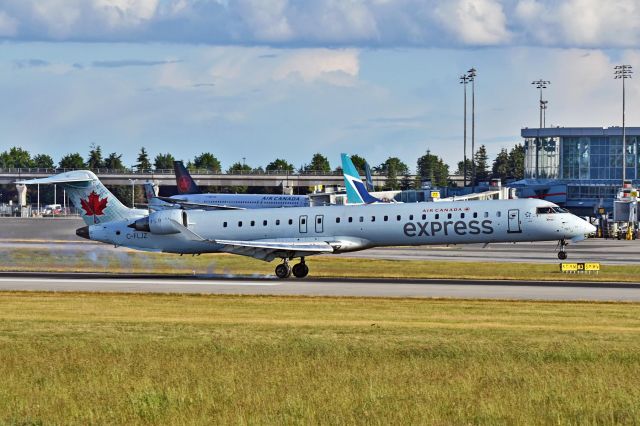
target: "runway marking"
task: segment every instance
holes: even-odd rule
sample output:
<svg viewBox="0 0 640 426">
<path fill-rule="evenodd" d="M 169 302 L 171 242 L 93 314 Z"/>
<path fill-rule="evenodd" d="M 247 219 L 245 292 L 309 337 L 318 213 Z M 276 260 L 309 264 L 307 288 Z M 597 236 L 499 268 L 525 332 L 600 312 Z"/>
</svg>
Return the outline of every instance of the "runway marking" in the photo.
<svg viewBox="0 0 640 426">
<path fill-rule="evenodd" d="M 7 282 L 14 283 L 18 282 L 33 283 L 58 283 L 71 285 L 76 283 L 93 284 L 127 284 L 131 285 L 144 284 L 149 284 L 161 286 L 176 285 L 218 286 L 278 286 L 283 285 L 284 281 L 228 281 L 218 281 L 214 279 L 212 281 L 196 280 L 167 280 L 161 279 L 157 280 L 143 279 L 111 279 L 107 278 L 87 279 L 39 278 L 24 278 L 20 277 L 12 278 L 4 278 L 0 277 L 0 282 Z"/>
</svg>

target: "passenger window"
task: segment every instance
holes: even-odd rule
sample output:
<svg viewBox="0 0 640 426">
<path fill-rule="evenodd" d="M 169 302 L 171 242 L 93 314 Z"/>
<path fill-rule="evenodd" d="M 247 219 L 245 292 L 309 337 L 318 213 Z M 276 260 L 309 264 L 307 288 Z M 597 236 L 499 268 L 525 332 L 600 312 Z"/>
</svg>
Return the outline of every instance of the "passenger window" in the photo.
<svg viewBox="0 0 640 426">
<path fill-rule="evenodd" d="M 413 220 L 413 214 L 412 214 L 410 215 L 409 216 L 409 220 Z"/>
<path fill-rule="evenodd" d="M 465 218 L 465 214 L 463 213 L 461 213 L 460 216 L 461 219 L 464 219 Z"/>
<path fill-rule="evenodd" d="M 353 220 L 353 218 L 351 217 L 350 218 L 349 216 L 348 221 L 350 224 Z"/>
<path fill-rule="evenodd" d="M 384 221 L 388 221 L 388 216 L 385 215 L 383 219 Z"/>
<path fill-rule="evenodd" d="M 359 222 L 363 222 L 364 221 L 364 217 L 362 216 L 359 217 Z"/>
<path fill-rule="evenodd" d="M 501 217 L 501 211 L 497 211 L 496 215 L 497 217 Z"/>
<path fill-rule="evenodd" d="M 451 219 L 452 218 L 452 214 L 450 213 L 448 213 L 447 216 L 448 219 Z"/>
<path fill-rule="evenodd" d="M 289 219 L 288 222 L 289 225 L 292 225 L 293 224 L 293 220 L 291 219 Z"/>
<path fill-rule="evenodd" d="M 242 227 L 242 221 L 239 221 L 238 223 L 238 227 Z"/>
<path fill-rule="evenodd" d="M 375 222 L 375 216 L 372 216 L 371 218 L 371 222 Z"/>
<path fill-rule="evenodd" d="M 426 220 L 426 214 L 422 214 L 422 220 Z"/>
<path fill-rule="evenodd" d="M 336 223 L 340 223 L 340 217 L 336 217 Z"/>
<path fill-rule="evenodd" d="M 488 212 L 484 212 L 484 217 L 487 218 L 489 217 L 489 213 Z"/>
<path fill-rule="evenodd" d="M 275 223 L 277 226 L 280 225 L 280 221 L 278 218 Z"/>
<path fill-rule="evenodd" d="M 263 220 L 263 226 L 267 226 L 267 220 Z"/>
<path fill-rule="evenodd" d="M 477 218 L 478 215 L 477 212 L 474 212 L 473 214 L 473 218 Z"/>
<path fill-rule="evenodd" d="M 252 220 L 250 223 L 251 226 L 255 226 L 255 221 Z"/>
<path fill-rule="evenodd" d="M 401 215 L 397 215 L 397 221 L 401 221 Z"/>
<path fill-rule="evenodd" d="M 227 222 L 223 222 L 223 227 L 226 228 L 227 226 Z"/>
<path fill-rule="evenodd" d="M 439 218 L 439 214 L 436 214 L 435 217 L 436 220 L 440 219 Z"/>
</svg>

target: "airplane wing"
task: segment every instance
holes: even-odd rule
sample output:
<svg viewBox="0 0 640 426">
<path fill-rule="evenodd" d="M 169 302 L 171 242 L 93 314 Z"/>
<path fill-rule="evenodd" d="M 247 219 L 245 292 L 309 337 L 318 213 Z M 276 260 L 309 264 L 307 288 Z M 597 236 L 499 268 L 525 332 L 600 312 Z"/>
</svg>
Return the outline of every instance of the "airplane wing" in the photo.
<svg viewBox="0 0 640 426">
<path fill-rule="evenodd" d="M 174 220 L 171 220 L 179 229 L 193 241 L 208 242 L 214 244 L 222 245 L 221 251 L 229 253 L 247 256 L 266 261 L 271 261 L 277 257 L 297 257 L 314 255 L 334 252 L 334 247 L 328 243 L 323 241 L 310 242 L 290 241 L 255 241 L 211 239 L 206 239 Z"/>
<path fill-rule="evenodd" d="M 280 241 L 276 242 L 258 241 L 213 240 L 212 242 L 223 246 L 222 251 L 235 254 L 248 256 L 267 261 L 270 261 L 277 257 L 297 257 L 314 255 L 324 253 L 332 253 L 335 249 L 326 242 L 308 242 Z"/>
<path fill-rule="evenodd" d="M 170 197 L 165 197 L 159 196 L 154 198 L 156 198 L 167 203 L 179 205 L 186 209 L 193 209 L 216 210 L 244 210 L 244 208 L 240 207 L 221 205 L 208 204 L 188 202 L 189 201 L 183 201 L 179 199 L 175 199 Z"/>
</svg>

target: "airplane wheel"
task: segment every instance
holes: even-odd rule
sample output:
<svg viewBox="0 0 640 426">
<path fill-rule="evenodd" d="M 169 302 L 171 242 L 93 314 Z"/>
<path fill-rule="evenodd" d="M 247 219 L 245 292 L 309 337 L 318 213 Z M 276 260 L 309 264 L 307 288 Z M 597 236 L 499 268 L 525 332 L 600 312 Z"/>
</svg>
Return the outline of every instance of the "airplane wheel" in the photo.
<svg viewBox="0 0 640 426">
<path fill-rule="evenodd" d="M 288 264 L 283 263 L 276 266 L 275 271 L 276 276 L 281 279 L 285 279 L 288 278 L 291 274 L 291 269 L 288 265 Z"/>
<path fill-rule="evenodd" d="M 560 260 L 564 260 L 567 259 L 567 253 L 563 251 L 562 251 L 558 253 L 558 257 Z"/>
<path fill-rule="evenodd" d="M 297 278 L 303 278 L 307 276 L 309 272 L 309 269 L 307 265 L 303 263 L 299 263 L 295 265 L 294 265 L 292 269 L 293 275 Z"/>
</svg>

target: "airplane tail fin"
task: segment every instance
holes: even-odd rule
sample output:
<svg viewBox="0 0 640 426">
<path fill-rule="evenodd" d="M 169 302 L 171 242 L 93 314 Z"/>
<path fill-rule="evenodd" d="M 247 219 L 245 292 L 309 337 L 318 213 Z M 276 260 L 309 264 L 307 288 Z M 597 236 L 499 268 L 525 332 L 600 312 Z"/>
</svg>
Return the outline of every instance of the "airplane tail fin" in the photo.
<svg viewBox="0 0 640 426">
<path fill-rule="evenodd" d="M 174 167 L 176 178 L 177 188 L 178 194 L 197 194 L 202 193 L 184 165 L 182 161 L 174 161 Z"/>
<path fill-rule="evenodd" d="M 347 193 L 347 204 L 368 204 L 376 202 L 382 202 L 379 199 L 370 195 L 361 179 L 357 170 L 350 158 L 347 154 L 343 153 L 341 155 L 344 181 Z"/>
<path fill-rule="evenodd" d="M 372 176 L 371 169 L 367 161 L 366 163 L 366 160 L 364 166 L 365 170 L 366 182 L 366 187 L 367 191 L 372 192 L 375 190 L 374 188 Z"/>
<path fill-rule="evenodd" d="M 60 184 L 64 186 L 71 202 L 80 213 L 85 223 L 89 225 L 139 217 L 138 213 L 122 204 L 100 181 L 93 172 L 86 170 L 77 170 L 56 175 L 45 178 L 34 179 L 15 182 L 18 184 Z"/>
<path fill-rule="evenodd" d="M 152 182 L 145 182 L 143 186 L 145 193 L 146 198 L 148 203 L 149 203 L 155 198 L 158 196 L 158 191 L 156 185 Z"/>
</svg>

